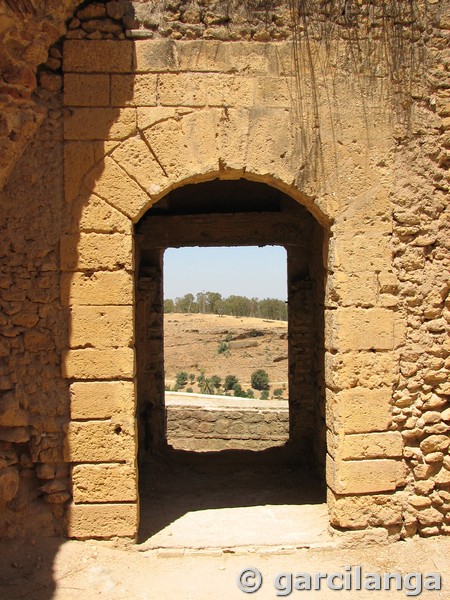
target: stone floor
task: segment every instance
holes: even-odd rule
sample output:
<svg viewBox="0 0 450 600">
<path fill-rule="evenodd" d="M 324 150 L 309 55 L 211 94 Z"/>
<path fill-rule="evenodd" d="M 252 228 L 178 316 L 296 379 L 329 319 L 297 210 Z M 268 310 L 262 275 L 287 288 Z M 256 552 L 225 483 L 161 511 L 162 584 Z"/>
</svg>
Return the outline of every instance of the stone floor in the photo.
<svg viewBox="0 0 450 600">
<path fill-rule="evenodd" d="M 235 454 L 236 460 L 223 461 L 223 453 L 209 453 L 201 456 L 190 453 L 176 453 L 176 459 L 171 461 L 166 460 L 152 461 L 141 470 L 141 522 L 139 540 L 145 548 L 243 548 L 251 546 L 303 546 L 332 543 L 328 528 L 328 517 L 324 494 L 317 480 L 307 472 L 293 466 L 249 461 L 253 453 Z"/>
</svg>

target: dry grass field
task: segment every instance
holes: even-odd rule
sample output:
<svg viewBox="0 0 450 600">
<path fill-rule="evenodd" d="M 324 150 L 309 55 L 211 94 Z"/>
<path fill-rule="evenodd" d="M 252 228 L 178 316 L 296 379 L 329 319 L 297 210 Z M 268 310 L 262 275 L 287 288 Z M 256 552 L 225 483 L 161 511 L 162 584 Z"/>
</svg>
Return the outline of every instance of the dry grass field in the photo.
<svg viewBox="0 0 450 600">
<path fill-rule="evenodd" d="M 257 369 L 265 369 L 269 376 L 270 390 L 287 386 L 288 376 L 288 359 L 287 322 L 247 317 L 238 317 L 207 314 L 191 314 L 169 313 L 164 317 L 165 339 L 165 382 L 172 387 L 175 383 L 177 373 L 183 371 L 198 376 L 203 369 L 206 377 L 217 375 L 224 380 L 227 375 L 236 375 L 244 389 L 250 388 L 251 382 L 251 374 Z M 187 384 L 195 393 L 199 391 L 197 382 Z M 259 397 L 259 393 L 255 393 L 255 397 Z M 219 346 L 223 351 L 219 353 Z"/>
</svg>

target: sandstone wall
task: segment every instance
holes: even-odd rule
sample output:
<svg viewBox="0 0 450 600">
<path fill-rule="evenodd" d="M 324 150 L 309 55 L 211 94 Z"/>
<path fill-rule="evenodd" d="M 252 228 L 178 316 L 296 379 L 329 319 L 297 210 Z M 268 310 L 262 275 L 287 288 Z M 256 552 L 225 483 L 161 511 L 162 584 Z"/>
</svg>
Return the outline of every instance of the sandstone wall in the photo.
<svg viewBox="0 0 450 600">
<path fill-rule="evenodd" d="M 75 15 L 64 47 L 57 42 L 40 72 L 40 87 L 32 98 L 37 64 L 46 61 L 44 48 L 62 32 L 68 1 L 51 17 L 45 2 L 32 14 L 18 14 L 7 8 L 0 14 L 2 42 L 2 175 L 9 180 L 1 196 L 0 287 L 0 532 L 7 536 L 30 529 L 46 533 L 65 531 L 65 503 L 73 496 L 70 531 L 80 537 L 111 535 L 111 522 L 117 523 L 116 535 L 133 535 L 137 524 L 134 405 L 133 274 L 133 225 L 151 205 L 176 185 L 218 177 L 249 177 L 280 188 L 307 207 L 324 229 L 323 266 L 326 272 L 324 386 L 328 440 L 327 478 L 331 524 L 346 528 L 381 527 L 401 536 L 447 534 L 450 526 L 449 399 L 449 170 L 449 7 L 442 1 L 430 3 L 426 15 L 421 2 L 394 27 L 363 1 L 357 33 L 351 23 L 305 16 L 299 43 L 284 40 L 285 26 L 274 11 L 269 25 L 244 19 L 241 33 L 222 22 L 188 13 L 182 3 L 174 3 L 172 20 L 136 2 L 137 23 L 119 21 L 115 12 L 106 32 L 103 17 Z M 116 482 L 99 498 L 98 483 L 107 480 Z M 133 3 L 108 3 L 124 14 Z"/>
<path fill-rule="evenodd" d="M 287 401 L 263 401 L 258 403 L 250 400 L 231 399 L 226 397 L 204 398 L 190 394 L 166 394 L 166 417 L 167 441 L 174 449 L 198 451 L 245 450 L 260 450 L 283 445 L 289 437 L 289 420 Z"/>
</svg>

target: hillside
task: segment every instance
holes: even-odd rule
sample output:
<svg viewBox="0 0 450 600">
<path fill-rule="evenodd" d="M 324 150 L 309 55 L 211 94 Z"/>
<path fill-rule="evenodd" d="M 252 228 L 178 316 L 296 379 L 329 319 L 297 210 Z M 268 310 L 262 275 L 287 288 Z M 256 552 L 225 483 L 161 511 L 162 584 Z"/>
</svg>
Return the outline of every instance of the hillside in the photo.
<svg viewBox="0 0 450 600">
<path fill-rule="evenodd" d="M 270 390 L 288 385 L 288 370 L 287 321 L 274 321 L 249 317 L 238 317 L 207 314 L 193 314 L 171 313 L 164 316 L 165 338 L 165 376 L 166 386 L 175 384 L 176 374 L 181 371 L 198 376 L 203 369 L 206 376 L 218 375 L 223 380 L 228 375 L 236 375 L 244 389 L 250 388 L 251 374 L 257 369 L 265 369 L 269 376 Z M 194 392 L 199 391 L 197 382 L 188 384 L 184 387 L 192 387 Z M 259 398 L 259 392 L 254 395 Z"/>
</svg>

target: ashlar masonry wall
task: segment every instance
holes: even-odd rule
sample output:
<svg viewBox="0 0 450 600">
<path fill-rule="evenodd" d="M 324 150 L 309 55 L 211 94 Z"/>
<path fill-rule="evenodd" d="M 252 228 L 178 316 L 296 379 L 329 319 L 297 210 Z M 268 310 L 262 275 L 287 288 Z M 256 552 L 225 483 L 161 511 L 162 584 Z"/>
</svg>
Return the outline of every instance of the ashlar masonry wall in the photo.
<svg viewBox="0 0 450 600">
<path fill-rule="evenodd" d="M 134 404 L 133 277 L 133 226 L 153 203 L 176 186 L 217 178 L 247 178 L 274 185 L 305 205 L 333 238 L 323 260 L 328 271 L 328 298 L 325 314 L 326 369 L 329 440 L 327 477 L 333 525 L 343 525 L 348 503 L 369 493 L 365 518 L 376 518 L 380 497 L 391 507 L 395 523 L 401 523 L 401 510 L 394 491 L 405 484 L 401 433 L 392 430 L 391 388 L 394 380 L 396 350 L 404 338 L 405 325 L 378 281 L 395 283 L 390 242 L 392 229 L 387 192 L 373 163 L 373 155 L 386 155 L 390 131 L 388 115 L 379 110 L 378 101 L 369 107 L 350 95 L 344 80 L 335 86 L 348 100 L 340 104 L 342 155 L 338 172 L 330 164 L 321 181 L 299 182 L 298 166 L 306 159 L 300 140 L 302 122 L 295 110 L 296 85 L 291 44 L 154 41 L 69 41 L 64 43 L 65 117 L 65 204 L 72 213 L 72 227 L 60 241 L 64 299 L 71 311 L 70 348 L 64 356 L 64 374 L 71 382 L 72 419 L 66 437 L 66 460 L 73 464 L 74 502 L 70 509 L 69 535 L 73 537 L 135 535 L 138 515 L 136 495 L 120 493 L 136 475 L 136 431 L 132 418 Z M 351 140 L 363 131 L 370 135 L 373 146 L 370 160 L 360 148 L 353 152 Z M 329 120 L 332 108 L 325 97 L 318 102 L 322 119 Z M 372 125 L 368 127 L 363 108 L 371 111 Z M 104 398 L 86 408 L 87 398 Z M 115 486 L 104 485 L 105 478 L 114 478 Z M 323 140 L 325 161 L 327 165 L 327 139 Z M 356 383 L 349 372 L 360 374 Z M 310 194 L 317 185 L 322 193 Z"/>
<path fill-rule="evenodd" d="M 449 187 L 449 56 L 450 9 L 444 1 L 395 4 L 415 8 L 411 16 L 385 22 L 373 2 L 346 3 L 359 11 L 359 27 L 333 20 L 326 36 L 320 26 L 330 20 L 315 3 L 305 21 L 311 34 L 295 42 L 289 18 L 273 16 L 274 27 L 218 23 L 209 14 L 196 24 L 200 10 L 169 12 L 170 26 L 151 25 L 151 39 L 133 39 L 135 23 L 115 26 L 114 32 L 86 31 L 89 21 L 101 19 L 115 3 L 97 2 L 68 23 L 67 37 L 51 47 L 34 96 L 36 66 L 62 30 L 63 9 L 53 28 L 44 14 L 23 21 L 1 8 L 1 22 L 8 34 L 1 47 L 9 65 L 1 95 L 8 98 L 2 123 L 1 181 L 8 183 L 0 193 L 0 334 L 0 535 L 63 533 L 76 538 L 134 536 L 138 526 L 135 346 L 139 329 L 136 325 L 134 227 L 147 210 L 177 186 L 210 180 L 244 178 L 276 187 L 307 208 L 324 236 L 313 236 L 313 284 L 325 305 L 316 308 L 315 320 L 324 322 L 324 356 L 316 351 L 320 395 L 324 400 L 318 420 L 326 418 L 328 503 L 331 524 L 341 529 L 374 530 L 395 536 L 448 534 L 450 530 L 449 297 L 450 248 Z M 399 48 L 408 49 L 413 76 L 406 75 Z M 38 30 L 34 52 L 28 42 Z M 124 12 L 110 18 L 119 22 Z"/>
</svg>

